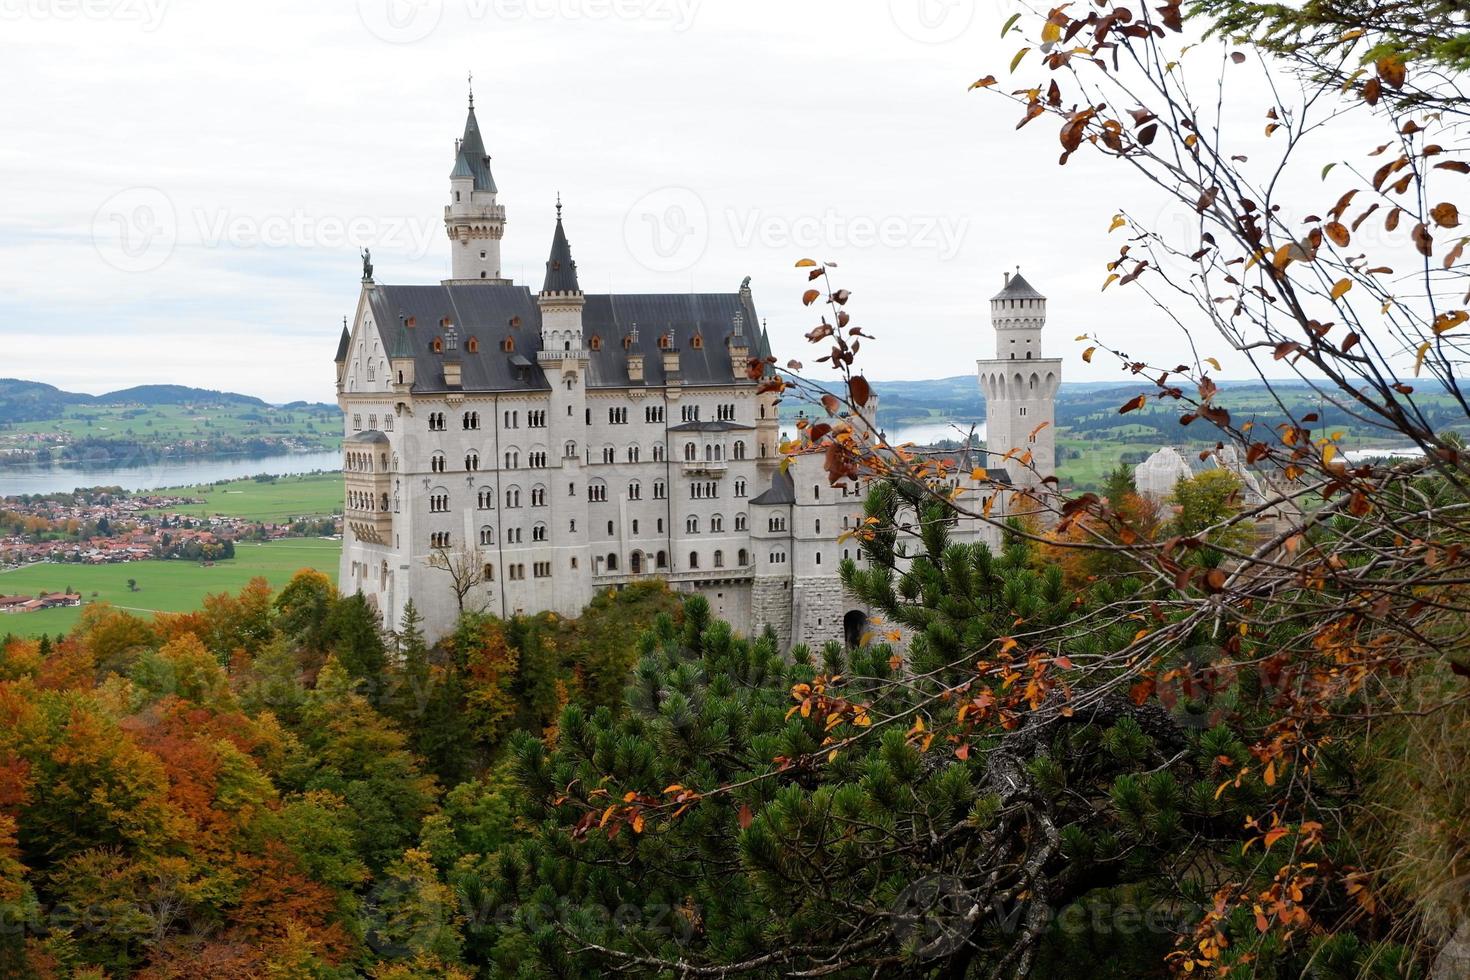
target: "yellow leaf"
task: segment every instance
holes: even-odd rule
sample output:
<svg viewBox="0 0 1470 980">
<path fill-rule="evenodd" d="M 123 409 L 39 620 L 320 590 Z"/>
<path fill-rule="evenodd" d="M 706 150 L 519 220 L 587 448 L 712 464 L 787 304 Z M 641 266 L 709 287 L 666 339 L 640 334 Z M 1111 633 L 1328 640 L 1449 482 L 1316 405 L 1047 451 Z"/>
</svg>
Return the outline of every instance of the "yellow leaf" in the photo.
<svg viewBox="0 0 1470 980">
<path fill-rule="evenodd" d="M 1111 273 L 1106 279 L 1102 290 L 1106 290 L 1112 283 L 1120 278 L 1119 273 Z"/>
<path fill-rule="evenodd" d="M 1127 224 L 1127 222 L 1121 214 L 1115 214 L 1112 219 L 1109 229 L 1109 233 L 1114 230 Z"/>
<path fill-rule="evenodd" d="M 1419 346 L 1414 367 L 1414 372 L 1415 376 L 1419 376 L 1426 356 L 1432 345 L 1431 342 L 1425 342 Z"/>
<path fill-rule="evenodd" d="M 1048 21 L 1043 27 L 1041 35 L 1042 42 L 1050 44 L 1060 40 L 1061 36 L 1061 28 L 1058 24 Z"/>
<path fill-rule="evenodd" d="M 797 261 L 795 265 L 796 268 L 803 268 L 814 267 L 818 264 L 816 261 L 809 258 L 804 258 Z"/>
<path fill-rule="evenodd" d="M 997 84 L 997 81 L 993 75 L 988 75 L 971 84 L 968 90 L 973 90 L 977 88 L 985 88 Z"/>
<path fill-rule="evenodd" d="M 1024 57 L 1029 51 L 1031 47 L 1023 47 L 1014 56 L 1010 64 L 1010 72 L 1014 72 Z"/>
<path fill-rule="evenodd" d="M 1096 349 L 1095 345 L 1094 347 L 1090 347 L 1085 350 L 1082 355 L 1082 359 L 1086 362 L 1090 363 L 1093 355 Z"/>
<path fill-rule="evenodd" d="M 1339 299 L 1351 289 L 1353 284 L 1350 279 L 1343 278 L 1333 285 L 1331 292 L 1331 298 L 1335 300 Z"/>
<path fill-rule="evenodd" d="M 1217 359 L 1210 357 L 1204 359 L 1206 363 L 1210 364 L 1216 371 L 1222 370 L 1221 366 Z"/>
</svg>

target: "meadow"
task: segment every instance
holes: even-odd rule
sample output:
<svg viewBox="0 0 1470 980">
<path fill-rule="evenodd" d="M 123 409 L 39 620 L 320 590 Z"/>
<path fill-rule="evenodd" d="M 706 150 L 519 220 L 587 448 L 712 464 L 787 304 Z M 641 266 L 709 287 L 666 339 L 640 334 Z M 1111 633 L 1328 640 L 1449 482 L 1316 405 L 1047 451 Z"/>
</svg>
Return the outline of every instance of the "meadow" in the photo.
<svg viewBox="0 0 1470 980">
<path fill-rule="evenodd" d="M 0 594 L 35 594 L 69 589 L 82 593 L 84 603 L 99 601 L 142 614 L 158 611 L 185 611 L 198 608 L 206 594 L 238 591 L 255 576 L 265 577 L 276 590 L 285 585 L 297 570 L 314 567 L 336 581 L 340 541 L 316 538 L 294 538 L 263 543 L 237 542 L 235 559 L 219 561 L 210 566 L 184 561 L 153 560 L 101 565 L 42 563 L 0 572 Z M 82 613 L 80 606 L 19 614 L 0 614 L 0 636 L 9 633 L 20 635 L 56 634 L 70 630 Z M 129 591 L 128 580 L 135 579 L 138 591 Z"/>
<path fill-rule="evenodd" d="M 340 414 L 334 409 L 330 412 L 304 407 L 285 408 L 244 404 L 204 405 L 157 404 L 153 405 L 67 405 L 60 417 L 40 420 L 8 423 L 1 431 L 17 434 L 65 435 L 73 439 L 92 437 L 125 437 L 152 440 L 207 439 L 214 436 L 298 438 L 322 442 L 324 446 L 334 446 L 340 435 Z"/>
<path fill-rule="evenodd" d="M 276 477 L 268 480 L 246 479 L 214 484 L 163 489 L 156 493 L 202 498 L 203 504 L 171 506 L 165 512 L 200 517 L 219 516 L 266 522 L 283 523 L 295 518 L 330 515 L 340 512 L 343 500 L 343 479 L 341 473 L 319 473 L 299 476 Z"/>
</svg>

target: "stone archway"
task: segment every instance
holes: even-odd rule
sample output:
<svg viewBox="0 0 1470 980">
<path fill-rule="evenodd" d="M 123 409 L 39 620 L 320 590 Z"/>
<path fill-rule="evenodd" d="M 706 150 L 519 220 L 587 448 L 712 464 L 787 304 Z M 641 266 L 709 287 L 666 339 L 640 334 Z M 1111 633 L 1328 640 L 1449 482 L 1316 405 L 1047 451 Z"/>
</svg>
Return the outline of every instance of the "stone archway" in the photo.
<svg viewBox="0 0 1470 980">
<path fill-rule="evenodd" d="M 862 645 L 862 637 L 866 627 L 868 618 L 864 611 L 854 609 L 847 612 L 843 618 L 843 634 L 845 645 L 850 649 L 854 649 Z"/>
</svg>

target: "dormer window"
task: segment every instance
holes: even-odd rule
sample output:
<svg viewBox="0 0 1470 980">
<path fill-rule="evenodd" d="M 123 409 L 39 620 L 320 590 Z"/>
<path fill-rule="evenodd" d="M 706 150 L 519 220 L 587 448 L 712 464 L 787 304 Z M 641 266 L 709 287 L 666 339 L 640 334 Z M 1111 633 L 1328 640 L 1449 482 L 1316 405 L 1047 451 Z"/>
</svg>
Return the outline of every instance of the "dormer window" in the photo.
<svg viewBox="0 0 1470 980">
<path fill-rule="evenodd" d="M 436 353 L 442 353 L 444 349 L 444 344 L 442 338 L 436 337 L 432 342 L 432 350 Z"/>
<path fill-rule="evenodd" d="M 478 342 L 475 337 L 471 336 L 466 340 L 466 351 L 470 353 L 477 353 L 479 348 Z"/>
<path fill-rule="evenodd" d="M 631 335 L 625 335 L 623 339 L 623 346 L 625 350 L 631 350 L 633 341 Z"/>
<path fill-rule="evenodd" d="M 501 347 L 504 352 L 514 352 L 514 341 L 512 337 L 507 336 L 502 343 Z"/>
<path fill-rule="evenodd" d="M 405 322 L 407 327 L 412 328 L 416 326 L 416 317 L 410 315 Z"/>
<path fill-rule="evenodd" d="M 590 349 L 594 351 L 600 351 L 602 348 L 602 342 L 599 334 L 593 334 L 589 342 Z"/>
<path fill-rule="evenodd" d="M 661 349 L 669 349 L 672 345 L 670 334 L 662 334 L 658 340 L 658 347 Z"/>
<path fill-rule="evenodd" d="M 702 349 L 703 345 L 703 339 L 701 334 L 696 332 L 691 339 L 691 346 L 695 349 Z"/>
</svg>

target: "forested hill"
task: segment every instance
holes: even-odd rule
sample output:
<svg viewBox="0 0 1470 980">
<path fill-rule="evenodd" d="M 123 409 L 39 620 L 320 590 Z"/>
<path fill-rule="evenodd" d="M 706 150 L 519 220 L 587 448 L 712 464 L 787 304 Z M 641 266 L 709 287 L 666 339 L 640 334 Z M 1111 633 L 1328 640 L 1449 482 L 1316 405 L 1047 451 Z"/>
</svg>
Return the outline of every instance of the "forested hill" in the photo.
<svg viewBox="0 0 1470 980">
<path fill-rule="evenodd" d="M 114 406 L 171 406 L 188 405 L 208 407 L 268 408 L 268 402 L 254 396 L 178 385 L 142 385 L 96 395 L 66 391 L 45 383 L 9 378 L 0 378 L 0 422 L 40 421 L 63 417 L 71 406 L 109 407 Z M 323 403 L 295 402 L 290 407 L 314 410 L 336 409 Z"/>
</svg>

